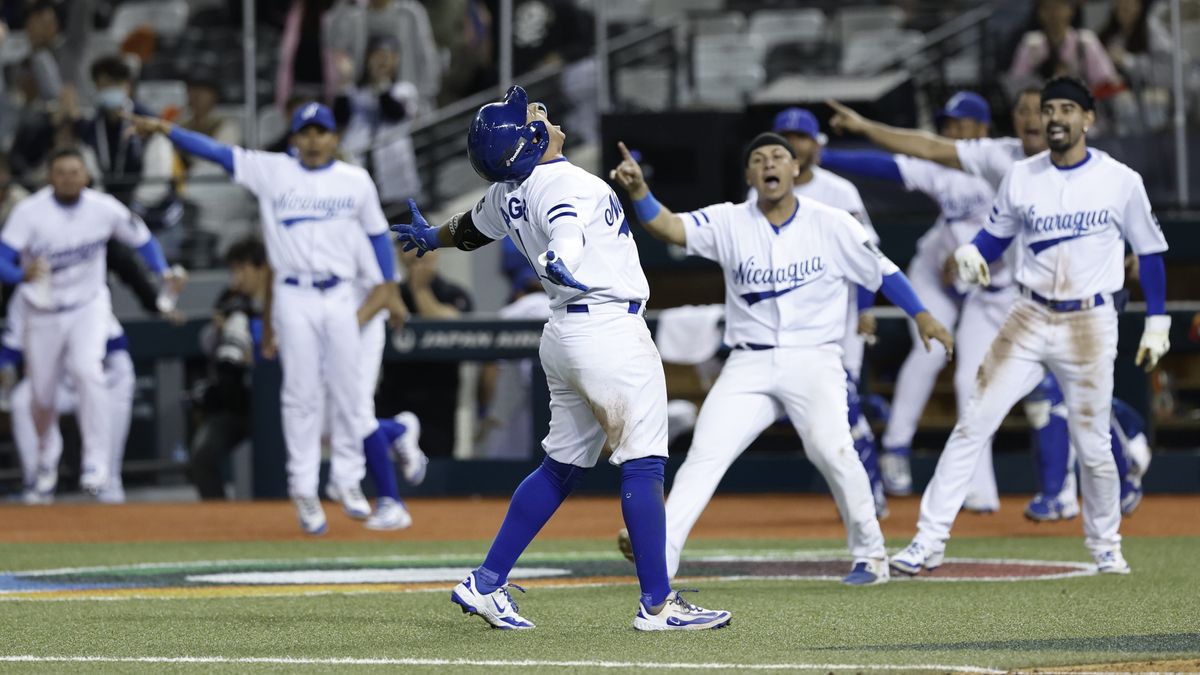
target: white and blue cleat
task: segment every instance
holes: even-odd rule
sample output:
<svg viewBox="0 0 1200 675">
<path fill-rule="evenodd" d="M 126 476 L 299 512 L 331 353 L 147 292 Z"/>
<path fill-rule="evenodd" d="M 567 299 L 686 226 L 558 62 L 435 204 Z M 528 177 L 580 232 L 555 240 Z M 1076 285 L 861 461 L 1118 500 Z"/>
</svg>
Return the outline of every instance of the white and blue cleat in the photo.
<svg viewBox="0 0 1200 675">
<path fill-rule="evenodd" d="M 865 558 L 856 559 L 849 574 L 842 579 L 843 584 L 851 586 L 862 586 L 877 585 L 887 583 L 890 577 L 888 559 L 884 557 L 879 559 Z"/>
<path fill-rule="evenodd" d="M 895 572 L 907 575 L 918 575 L 923 569 L 930 571 L 937 569 L 944 562 L 944 549 L 936 550 L 914 540 L 909 546 L 899 553 L 891 557 L 890 566 Z"/>
<path fill-rule="evenodd" d="M 405 427 L 405 432 L 394 441 L 392 447 L 406 482 L 415 486 L 421 484 L 425 478 L 429 459 L 419 446 L 421 427 L 419 420 L 413 412 L 404 411 L 395 416 L 394 420 Z"/>
<path fill-rule="evenodd" d="M 512 584 L 507 584 L 490 593 L 484 594 L 477 591 L 477 582 L 473 572 L 452 590 L 451 600 L 460 606 L 463 613 L 479 616 L 496 629 L 509 630 L 535 629 L 535 624 L 520 616 L 516 602 L 512 598 L 507 589 L 511 587 L 524 592 L 524 589 Z"/>
<path fill-rule="evenodd" d="M 314 497 L 294 498 L 293 502 L 296 508 L 302 530 L 307 534 L 315 536 L 323 535 L 327 530 L 327 520 L 319 499 Z"/>
<path fill-rule="evenodd" d="M 1068 501 L 1056 496 L 1048 496 L 1043 493 L 1039 493 L 1033 497 L 1024 510 L 1024 514 L 1027 519 L 1037 522 L 1053 522 L 1072 519 L 1078 516 L 1080 512 L 1078 501 L 1072 500 Z"/>
<path fill-rule="evenodd" d="M 331 482 L 326 485 L 326 495 L 332 501 L 340 503 L 347 516 L 356 520 L 366 520 L 372 515 L 372 509 L 361 488 L 357 485 L 349 485 L 339 486 Z"/>
<path fill-rule="evenodd" d="M 641 602 L 633 623 L 634 629 L 642 631 L 694 630 L 718 629 L 729 625 L 731 621 L 731 613 L 723 610 L 706 610 L 690 603 L 680 595 L 681 591 L 673 591 L 657 614 L 651 613 Z"/>
</svg>

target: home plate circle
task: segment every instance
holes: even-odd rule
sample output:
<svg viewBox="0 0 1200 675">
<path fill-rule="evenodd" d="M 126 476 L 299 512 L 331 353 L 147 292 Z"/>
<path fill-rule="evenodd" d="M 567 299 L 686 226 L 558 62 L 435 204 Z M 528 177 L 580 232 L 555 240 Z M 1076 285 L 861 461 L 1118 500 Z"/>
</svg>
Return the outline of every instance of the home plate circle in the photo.
<svg viewBox="0 0 1200 675">
<path fill-rule="evenodd" d="M 460 581 L 473 571 L 465 567 L 413 567 L 388 569 L 319 569 L 235 572 L 193 575 L 186 576 L 186 582 L 197 583 L 246 585 L 315 585 L 358 584 L 405 584 Z M 511 578 L 534 579 L 560 577 L 572 575 L 572 570 L 548 567 L 518 567 L 510 573 Z"/>
</svg>

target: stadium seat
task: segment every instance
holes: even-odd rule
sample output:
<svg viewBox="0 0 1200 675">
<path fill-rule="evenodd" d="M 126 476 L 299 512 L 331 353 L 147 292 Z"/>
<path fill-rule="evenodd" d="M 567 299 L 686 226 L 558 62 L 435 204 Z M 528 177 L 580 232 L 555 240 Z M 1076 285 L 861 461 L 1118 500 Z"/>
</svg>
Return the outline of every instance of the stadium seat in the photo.
<svg viewBox="0 0 1200 675">
<path fill-rule="evenodd" d="M 143 0 L 136 2 L 128 2 L 118 5 L 109 28 L 109 34 L 115 42 L 119 43 L 133 30 L 144 25 L 150 25 L 159 35 L 179 35 L 186 28 L 189 9 L 187 0 Z"/>
<path fill-rule="evenodd" d="M 874 73 L 894 60 L 899 54 L 924 43 L 924 35 L 918 31 L 881 30 L 877 31 L 857 33 L 844 42 L 841 69 L 842 74 L 851 75 L 865 75 Z"/>
<path fill-rule="evenodd" d="M 752 35 L 737 33 L 734 34 L 702 35 L 695 37 L 693 63 L 697 99 L 706 103 L 729 106 L 744 104 L 747 93 L 759 87 L 765 80 L 765 70 L 763 66 L 764 51 L 760 42 Z"/>
<path fill-rule="evenodd" d="M 898 7 L 890 6 L 865 6 L 844 8 L 836 16 L 834 22 L 841 40 L 844 44 L 854 37 L 864 33 L 880 31 L 894 32 L 900 30 L 905 20 L 904 11 Z"/>
<path fill-rule="evenodd" d="M 27 37 L 23 31 L 15 31 L 8 34 L 6 38 L 0 42 L 0 67 L 20 62 L 30 55 L 30 45 Z"/>
<path fill-rule="evenodd" d="M 824 14 L 820 9 L 809 8 L 790 10 L 766 10 L 758 11 L 751 15 L 748 31 L 762 42 L 764 49 L 768 51 L 776 45 L 795 43 L 820 45 L 827 41 L 826 28 L 827 22 Z"/>
<path fill-rule="evenodd" d="M 137 86 L 137 100 L 151 110 L 160 113 L 170 107 L 182 110 L 187 105 L 187 86 L 182 80 L 141 80 Z"/>
</svg>

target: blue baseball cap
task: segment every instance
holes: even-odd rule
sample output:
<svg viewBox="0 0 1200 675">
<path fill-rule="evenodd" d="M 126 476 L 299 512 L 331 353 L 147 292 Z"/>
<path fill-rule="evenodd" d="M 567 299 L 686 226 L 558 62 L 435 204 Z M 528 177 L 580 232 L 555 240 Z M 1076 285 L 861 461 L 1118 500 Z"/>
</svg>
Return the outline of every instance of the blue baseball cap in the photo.
<svg viewBox="0 0 1200 675">
<path fill-rule="evenodd" d="M 821 135 L 819 123 L 814 115 L 809 110 L 797 107 L 790 107 L 779 112 L 774 119 L 773 132 L 778 133 L 797 133 L 807 135 L 815 139 Z"/>
<path fill-rule="evenodd" d="M 337 132 L 337 126 L 332 111 L 325 105 L 315 102 L 310 102 L 299 107 L 293 115 L 291 126 L 291 133 L 296 133 L 307 126 L 314 125 L 331 132 Z"/>
<path fill-rule="evenodd" d="M 969 91 L 960 91 L 953 95 L 947 102 L 944 107 L 936 116 L 936 124 L 940 127 L 946 118 L 963 119 L 971 119 L 986 124 L 990 124 L 990 107 L 985 99 L 977 93 Z"/>
</svg>

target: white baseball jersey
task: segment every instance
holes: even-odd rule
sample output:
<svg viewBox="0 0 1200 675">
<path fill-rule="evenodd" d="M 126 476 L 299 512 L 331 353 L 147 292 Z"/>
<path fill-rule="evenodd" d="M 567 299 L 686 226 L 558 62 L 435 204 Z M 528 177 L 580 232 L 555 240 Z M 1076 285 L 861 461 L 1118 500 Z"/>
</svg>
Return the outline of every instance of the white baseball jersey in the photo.
<svg viewBox="0 0 1200 675">
<path fill-rule="evenodd" d="M 1005 176 L 1015 163 L 1026 158 L 1021 139 L 1010 137 L 961 140 L 955 142 L 959 162 L 966 172 L 983 178 L 994 188 L 998 188 Z"/>
<path fill-rule="evenodd" d="M 278 276 L 311 275 L 316 278 L 337 277 L 341 279 L 354 279 L 360 276 L 356 254 L 359 249 L 353 238 L 388 233 L 388 223 L 381 209 L 376 188 L 368 173 L 361 168 L 339 161 L 319 169 L 309 169 L 288 154 L 263 152 L 234 147 L 234 180 L 252 191 L 258 197 L 264 242 L 271 267 Z M 383 280 L 375 264 L 376 273 L 372 278 L 377 284 Z"/>
<path fill-rule="evenodd" d="M 608 302 L 645 302 L 649 296 L 649 288 L 631 232 L 619 200 L 607 183 L 561 158 L 537 166 L 522 183 L 494 183 L 470 214 L 478 231 L 495 240 L 509 235 L 539 274 L 553 310 L 568 304 L 598 304 Z M 574 278 L 591 289 L 586 293 L 550 282 L 538 260 L 540 255 L 553 247 L 552 242 L 559 237 L 572 238 L 582 233 L 584 242 L 582 259 L 572 271 Z"/>
<path fill-rule="evenodd" d="M 907 190 L 923 192 L 937 202 L 940 210 L 938 218 L 930 229 L 917 243 L 917 255 L 926 254 L 938 266 L 962 244 L 970 243 L 986 222 L 995 198 L 995 191 L 991 183 L 980 176 L 952 169 L 937 163 L 904 155 L 895 155 L 894 158 Z M 1006 286 L 1012 282 L 1011 266 L 997 262 L 991 269 L 991 285 L 995 287 Z"/>
<path fill-rule="evenodd" d="M 38 291 L 35 284 L 20 284 L 17 292 L 35 308 L 50 310 L 79 306 L 95 298 L 97 294 L 106 289 L 106 245 L 113 238 L 130 247 L 137 248 L 149 241 L 151 235 L 143 221 L 111 195 L 85 188 L 76 204 L 64 206 L 54 198 L 52 188 L 45 187 L 21 202 L 14 208 L 0 236 L 0 242 L 21 253 L 23 261 L 45 257 L 51 268 L 49 297 Z"/>
<path fill-rule="evenodd" d="M 1160 253 L 1167 249 L 1167 242 L 1153 214 L 1140 174 L 1101 151 L 1090 147 L 1084 162 L 1069 168 L 1060 168 L 1051 163 L 1049 150 L 1016 163 L 998 191 L 994 213 L 985 229 L 1000 238 L 1016 237 L 1018 283 L 1047 298 L 1055 300 L 1075 300 L 1120 290 L 1124 285 L 1124 243 L 1127 239 L 1136 255 Z"/>
<path fill-rule="evenodd" d="M 719 262 L 726 274 L 726 344 L 758 344 L 782 347 L 806 347 L 838 342 L 845 334 L 850 281 L 873 291 L 880 287 L 883 276 L 899 271 L 869 239 L 864 227 L 846 212 L 806 198 L 797 198 L 797 211 L 779 228 L 769 223 L 754 201 L 717 204 L 683 215 L 688 253 Z"/>
</svg>

